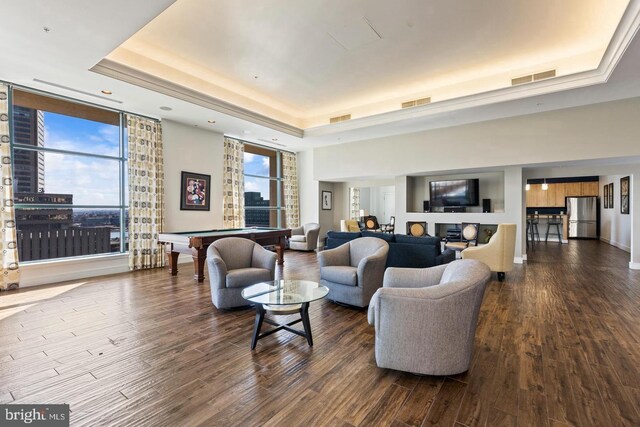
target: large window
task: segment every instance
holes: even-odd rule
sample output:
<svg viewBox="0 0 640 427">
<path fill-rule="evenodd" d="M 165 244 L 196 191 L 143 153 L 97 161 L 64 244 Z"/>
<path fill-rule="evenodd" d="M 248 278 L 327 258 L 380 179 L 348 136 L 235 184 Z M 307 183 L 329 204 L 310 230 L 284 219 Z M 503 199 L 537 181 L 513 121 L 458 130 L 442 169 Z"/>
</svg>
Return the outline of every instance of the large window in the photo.
<svg viewBox="0 0 640 427">
<path fill-rule="evenodd" d="M 281 151 L 245 144 L 244 164 L 245 210 L 245 226 L 286 227 L 286 222 L 283 199 L 283 185 L 281 167 Z"/>
<path fill-rule="evenodd" d="M 19 257 L 20 261 L 30 261 L 77 256 L 125 252 L 127 219 L 126 152 L 121 113 L 15 89 L 12 95 L 12 129 L 15 207 Z"/>
</svg>

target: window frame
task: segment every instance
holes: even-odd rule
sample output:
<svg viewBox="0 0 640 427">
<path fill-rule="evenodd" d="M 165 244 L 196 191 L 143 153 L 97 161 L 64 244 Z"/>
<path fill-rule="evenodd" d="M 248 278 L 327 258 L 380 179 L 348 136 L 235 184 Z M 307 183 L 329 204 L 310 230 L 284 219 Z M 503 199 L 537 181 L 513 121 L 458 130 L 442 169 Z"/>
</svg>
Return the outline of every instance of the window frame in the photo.
<svg viewBox="0 0 640 427">
<path fill-rule="evenodd" d="M 35 264 L 60 260 L 101 257 L 112 255 L 120 255 L 128 253 L 127 226 L 128 198 L 125 197 L 126 191 L 125 185 L 128 172 L 128 150 L 126 146 L 126 127 L 125 112 L 108 108 L 50 93 L 16 85 L 8 84 L 8 103 L 10 146 L 11 153 L 12 173 L 15 169 L 15 151 L 20 150 L 44 153 L 51 153 L 100 159 L 113 160 L 118 162 L 119 198 L 119 205 L 67 204 L 39 203 L 14 203 L 14 210 L 25 209 L 72 209 L 101 209 L 118 209 L 120 214 L 120 247 L 118 252 L 107 252 L 89 255 L 71 256 L 25 261 L 21 261 L 21 264 Z M 118 114 L 118 156 L 73 151 L 56 148 L 40 147 L 32 145 L 15 143 L 14 108 L 14 98 L 13 94 L 16 89 L 27 93 L 50 98 L 67 103 L 87 106 Z M 70 117 L 81 118 L 81 117 L 60 113 L 55 113 Z M 92 119 L 84 119 L 98 123 L 102 123 Z"/>
<path fill-rule="evenodd" d="M 263 206 L 248 206 L 245 204 L 244 208 L 245 212 L 248 210 L 267 210 L 271 212 L 276 212 L 276 228 L 283 228 L 285 209 L 283 197 L 283 191 L 284 179 L 282 175 L 282 150 L 264 146 L 248 142 L 242 141 L 244 144 L 244 152 L 247 153 L 261 155 L 269 155 L 263 153 L 273 153 L 276 160 L 276 176 L 268 176 L 251 174 L 245 173 L 243 167 L 243 178 L 251 177 L 249 178 L 268 179 L 270 184 L 275 181 L 276 185 L 276 203 L 267 207 Z M 243 189 L 243 198 L 246 191 L 247 189 Z M 252 147 L 248 151 L 247 147 Z"/>
</svg>

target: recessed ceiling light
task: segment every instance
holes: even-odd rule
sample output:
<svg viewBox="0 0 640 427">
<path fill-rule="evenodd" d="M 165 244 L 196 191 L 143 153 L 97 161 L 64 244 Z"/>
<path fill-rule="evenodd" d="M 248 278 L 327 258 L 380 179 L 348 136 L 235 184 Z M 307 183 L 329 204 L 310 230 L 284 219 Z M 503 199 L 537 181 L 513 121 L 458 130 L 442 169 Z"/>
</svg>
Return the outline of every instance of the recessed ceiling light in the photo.
<svg viewBox="0 0 640 427">
<path fill-rule="evenodd" d="M 277 140 L 278 142 L 278 138 L 272 138 L 272 141 L 276 142 Z"/>
<path fill-rule="evenodd" d="M 254 75 L 254 79 L 258 79 L 258 76 L 256 75 Z"/>
<path fill-rule="evenodd" d="M 158 107 L 162 110 L 167 111 L 171 111 L 172 109 L 171 107 L 165 106 L 160 106 L 162 107 Z"/>
<path fill-rule="evenodd" d="M 112 93 L 112 91 L 108 90 L 101 90 L 102 93 L 106 95 L 111 95 Z"/>
<path fill-rule="evenodd" d="M 51 30 L 50 28 L 45 26 L 44 28 L 43 26 L 43 30 L 45 33 L 49 33 Z"/>
<path fill-rule="evenodd" d="M 213 124 L 217 122 L 214 120 L 208 120 L 208 123 Z"/>
<path fill-rule="evenodd" d="M 247 134 L 251 134 L 251 131 L 247 130 L 246 130 L 242 133 Z"/>
</svg>

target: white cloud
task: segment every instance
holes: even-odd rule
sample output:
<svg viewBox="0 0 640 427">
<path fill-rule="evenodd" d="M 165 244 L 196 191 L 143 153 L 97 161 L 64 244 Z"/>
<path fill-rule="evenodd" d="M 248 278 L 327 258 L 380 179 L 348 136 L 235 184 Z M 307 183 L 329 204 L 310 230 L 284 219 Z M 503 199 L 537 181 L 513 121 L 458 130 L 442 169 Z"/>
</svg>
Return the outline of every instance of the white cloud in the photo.
<svg viewBox="0 0 640 427">
<path fill-rule="evenodd" d="M 46 193 L 73 194 L 73 203 L 91 205 L 119 205 L 119 198 L 118 161 L 92 158 L 83 156 L 65 155 L 54 153 L 45 153 L 45 189 Z"/>
<path fill-rule="evenodd" d="M 260 190 L 257 184 L 253 181 L 245 181 L 245 192 L 255 192 L 260 191 Z"/>
</svg>

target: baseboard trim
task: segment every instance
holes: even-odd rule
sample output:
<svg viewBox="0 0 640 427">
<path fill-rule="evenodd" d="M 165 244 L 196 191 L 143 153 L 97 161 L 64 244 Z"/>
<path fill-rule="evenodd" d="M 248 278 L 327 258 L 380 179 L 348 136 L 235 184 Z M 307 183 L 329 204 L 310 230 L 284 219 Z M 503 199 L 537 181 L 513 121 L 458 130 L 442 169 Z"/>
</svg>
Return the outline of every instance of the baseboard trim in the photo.
<svg viewBox="0 0 640 427">
<path fill-rule="evenodd" d="M 514 263 L 517 264 L 523 264 L 524 260 L 526 260 L 526 255 L 521 256 L 523 257 L 514 257 Z"/>
<path fill-rule="evenodd" d="M 128 264 L 128 254 L 120 254 L 116 255 L 111 255 L 81 258 L 61 259 L 50 261 L 46 261 L 30 264 L 29 263 L 20 265 L 20 288 L 24 288 L 73 280 L 79 280 L 93 277 L 126 272 L 130 271 Z"/>
<path fill-rule="evenodd" d="M 633 262 L 629 262 L 629 268 L 633 270 L 640 270 L 640 263 Z"/>
<path fill-rule="evenodd" d="M 618 248 L 626 252 L 630 253 L 631 251 L 630 247 L 627 246 L 620 243 L 619 242 L 601 237 L 600 240 L 608 244 Z"/>
</svg>

